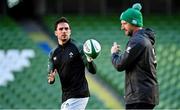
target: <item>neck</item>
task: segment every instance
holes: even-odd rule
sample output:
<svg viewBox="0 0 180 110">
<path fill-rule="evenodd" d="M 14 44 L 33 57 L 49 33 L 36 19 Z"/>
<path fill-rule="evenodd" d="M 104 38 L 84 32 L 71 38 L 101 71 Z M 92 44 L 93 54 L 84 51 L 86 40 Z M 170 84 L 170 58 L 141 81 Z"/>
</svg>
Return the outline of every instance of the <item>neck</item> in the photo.
<svg viewBox="0 0 180 110">
<path fill-rule="evenodd" d="M 141 28 L 143 27 L 135 27 L 135 30 L 134 28 L 133 34 L 139 30 L 143 29 Z"/>
<path fill-rule="evenodd" d="M 63 45 L 63 42 L 60 40 L 58 40 L 59 45 Z"/>
<path fill-rule="evenodd" d="M 59 45 L 63 45 L 62 46 L 68 42 L 70 40 L 68 39 L 64 41 L 58 39 L 58 41 Z"/>
</svg>

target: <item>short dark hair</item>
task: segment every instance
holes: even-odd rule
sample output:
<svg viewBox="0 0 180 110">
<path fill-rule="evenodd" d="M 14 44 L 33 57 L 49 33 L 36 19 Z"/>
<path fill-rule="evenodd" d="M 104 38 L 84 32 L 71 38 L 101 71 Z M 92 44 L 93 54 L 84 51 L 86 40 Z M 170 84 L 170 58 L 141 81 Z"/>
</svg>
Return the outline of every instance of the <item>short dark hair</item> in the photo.
<svg viewBox="0 0 180 110">
<path fill-rule="evenodd" d="M 57 25 L 60 23 L 64 22 L 69 24 L 69 22 L 66 17 L 62 17 L 56 21 L 54 29 L 55 31 L 57 29 Z"/>
</svg>

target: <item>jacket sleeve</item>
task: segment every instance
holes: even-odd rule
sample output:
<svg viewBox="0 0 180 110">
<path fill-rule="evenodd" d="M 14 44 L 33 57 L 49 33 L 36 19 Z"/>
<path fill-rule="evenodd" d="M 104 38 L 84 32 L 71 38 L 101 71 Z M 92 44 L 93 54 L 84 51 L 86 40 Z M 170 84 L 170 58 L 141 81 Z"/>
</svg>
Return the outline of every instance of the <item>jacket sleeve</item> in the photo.
<svg viewBox="0 0 180 110">
<path fill-rule="evenodd" d="M 131 67 L 131 65 L 132 65 L 137 62 L 138 59 L 144 50 L 144 47 L 140 42 L 130 41 L 129 42 L 126 49 L 124 53 L 113 53 L 111 58 L 113 66 L 119 71 L 123 71 Z"/>
<path fill-rule="evenodd" d="M 48 60 L 48 73 L 49 75 L 51 71 L 54 71 L 55 67 L 52 60 L 53 53 L 54 51 L 53 50 L 49 53 Z M 52 84 L 55 82 L 55 77 L 54 80 L 49 83 Z"/>
<path fill-rule="evenodd" d="M 83 61 L 88 71 L 93 74 L 96 74 L 96 66 L 94 62 L 92 61 L 93 62 L 88 62 L 85 54 L 83 52 L 83 57 L 82 55 Z"/>
<path fill-rule="evenodd" d="M 96 74 L 96 66 L 94 62 L 92 61 L 93 62 L 88 62 L 86 56 L 83 51 L 83 45 L 81 43 L 73 41 L 76 43 L 74 43 L 78 49 L 79 52 L 84 63 L 84 64 L 89 72 L 93 74 Z"/>
<path fill-rule="evenodd" d="M 82 58 L 85 65 L 88 71 L 93 74 L 96 74 L 96 70 L 97 70 L 95 63 L 92 61 L 93 62 L 88 62 L 86 56 L 83 51 L 83 45 L 79 45 L 79 51 L 81 55 L 81 59 Z"/>
</svg>

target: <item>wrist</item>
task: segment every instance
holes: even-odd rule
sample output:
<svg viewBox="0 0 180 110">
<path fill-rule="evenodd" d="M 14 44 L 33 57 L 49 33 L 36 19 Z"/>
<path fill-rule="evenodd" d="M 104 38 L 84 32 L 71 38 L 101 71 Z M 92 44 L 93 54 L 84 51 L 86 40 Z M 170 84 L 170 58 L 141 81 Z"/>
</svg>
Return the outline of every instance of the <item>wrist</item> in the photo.
<svg viewBox="0 0 180 110">
<path fill-rule="evenodd" d="M 52 79 L 50 79 L 48 81 L 49 84 L 53 84 L 55 81 L 55 77 L 52 81 Z"/>
<path fill-rule="evenodd" d="M 94 60 L 90 57 L 86 56 L 88 62 L 92 62 Z"/>
</svg>

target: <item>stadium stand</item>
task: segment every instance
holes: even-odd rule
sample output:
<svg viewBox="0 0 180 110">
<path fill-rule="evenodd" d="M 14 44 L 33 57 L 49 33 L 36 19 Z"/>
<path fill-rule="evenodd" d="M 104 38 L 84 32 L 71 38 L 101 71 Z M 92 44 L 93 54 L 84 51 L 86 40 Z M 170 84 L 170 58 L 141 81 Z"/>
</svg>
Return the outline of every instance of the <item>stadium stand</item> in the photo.
<svg viewBox="0 0 180 110">
<path fill-rule="evenodd" d="M 146 17 L 144 21 L 145 26 L 152 28 L 155 30 L 157 36 L 156 39 L 156 48 L 158 64 L 157 71 L 158 78 L 160 90 L 160 102 L 156 109 L 175 109 L 179 108 L 180 104 L 178 102 L 180 99 L 180 92 L 179 94 L 180 86 L 179 82 L 180 80 L 180 44 L 179 46 L 180 39 L 178 35 L 180 34 L 180 28 L 177 26 L 180 24 L 179 19 L 178 21 L 179 16 L 174 17 L 156 16 L 151 17 Z M 110 59 L 110 49 L 114 41 L 116 41 L 120 44 L 122 49 L 124 49 L 128 39 L 124 35 L 124 34 L 120 29 L 120 23 L 118 17 L 114 16 L 107 17 L 97 16 L 99 17 L 89 16 L 65 16 L 70 19 L 72 27 L 72 37 L 79 40 L 83 42 L 84 41 L 90 38 L 96 39 L 101 43 L 102 47 L 102 51 L 100 55 L 95 61 L 98 66 L 98 75 L 115 89 L 119 93 L 119 97 L 124 95 L 124 72 L 117 72 L 112 66 Z M 55 15 L 44 18 L 45 22 L 51 31 L 53 31 L 53 25 L 58 17 Z"/>
</svg>

